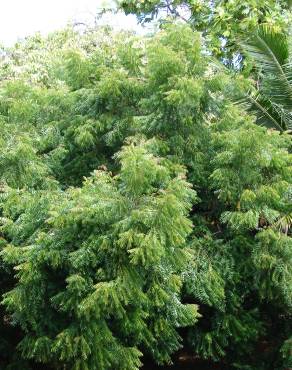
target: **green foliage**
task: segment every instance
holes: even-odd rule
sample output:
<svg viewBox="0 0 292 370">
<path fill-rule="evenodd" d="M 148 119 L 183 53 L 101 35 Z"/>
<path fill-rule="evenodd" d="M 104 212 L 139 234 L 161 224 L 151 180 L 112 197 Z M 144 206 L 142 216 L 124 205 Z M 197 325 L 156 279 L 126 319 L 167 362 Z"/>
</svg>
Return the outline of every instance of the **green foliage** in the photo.
<svg viewBox="0 0 292 370">
<path fill-rule="evenodd" d="M 228 72 L 212 59 L 205 35 L 195 33 L 189 25 L 167 24 L 152 37 L 139 37 L 125 33 L 117 34 L 106 29 L 92 29 L 81 34 L 69 28 L 44 38 L 37 35 L 7 50 L 2 65 L 0 91 L 0 182 L 1 230 L 0 289 L 3 296 L 0 346 L 5 353 L 14 352 L 0 367 L 5 369 L 45 364 L 55 369 L 140 369 L 145 355 L 158 363 L 171 363 L 173 354 L 184 343 L 200 358 L 226 362 L 230 368 L 255 369 L 285 369 L 291 362 L 292 247 L 291 242 L 291 136 L 258 126 L 255 119 L 229 98 L 244 95 L 252 83 L 242 75 Z M 243 13 L 231 9 L 238 2 L 228 2 L 225 10 L 240 18 Z M 145 2 L 140 11 L 151 12 L 158 3 Z M 217 2 L 215 7 L 209 22 L 216 22 Z M 263 10 L 259 18 L 269 16 Z M 221 34 L 223 27 L 212 35 Z M 234 37 L 240 31 L 232 29 Z"/>
<path fill-rule="evenodd" d="M 4 262 L 17 265 L 18 286 L 4 296 L 4 303 L 13 313 L 13 317 L 27 333 L 20 344 L 23 356 L 36 359 L 41 362 L 56 361 L 67 363 L 74 369 L 106 369 L 110 368 L 139 369 L 142 348 L 160 362 L 170 361 L 169 354 L 180 345 L 176 327 L 193 324 L 198 316 L 194 305 L 181 305 L 178 295 L 181 285 L 178 273 L 185 264 L 187 253 L 183 248 L 187 237 L 191 230 L 191 222 L 185 217 L 195 195 L 180 174 L 175 177 L 154 157 L 146 151 L 144 145 L 137 146 L 130 144 L 121 151 L 118 156 L 121 162 L 121 172 L 116 178 L 103 171 L 96 171 L 90 178 L 86 179 L 82 188 L 71 189 L 54 197 L 45 193 L 33 195 L 32 205 L 28 208 L 22 199 L 18 199 L 22 207 L 16 213 L 7 208 L 3 215 L 12 219 L 14 223 L 6 222 L 4 229 L 14 245 L 7 245 L 2 254 Z M 39 225 L 31 225 L 35 213 L 39 214 Z M 19 229 L 29 235 L 29 239 L 17 233 Z M 17 247 L 19 243 L 27 246 Z"/>
<path fill-rule="evenodd" d="M 272 29 L 262 25 L 255 34 L 243 43 L 243 50 L 255 63 L 259 75 L 257 84 L 259 87 L 254 93 L 249 95 L 245 101 L 250 109 L 254 110 L 257 114 L 259 122 L 275 128 L 276 129 L 282 131 L 290 130 L 292 127 L 291 117 L 292 97 L 291 72 L 291 58 L 289 50 L 289 37 L 282 33 L 276 32 Z"/>
<path fill-rule="evenodd" d="M 210 51 L 227 62 L 226 57 L 230 63 L 234 63 L 233 57 L 237 58 L 238 46 L 236 41 L 240 35 L 244 35 L 255 32 L 259 24 L 268 25 L 278 32 L 286 31 L 291 19 L 291 2 L 286 0 L 248 0 L 243 2 L 238 0 L 229 1 L 221 0 L 210 1 L 204 0 L 137 0 L 117 0 L 117 5 L 127 13 L 136 14 L 140 22 L 148 22 L 158 18 L 161 22 L 176 19 L 188 23 L 197 30 L 204 33 Z"/>
</svg>

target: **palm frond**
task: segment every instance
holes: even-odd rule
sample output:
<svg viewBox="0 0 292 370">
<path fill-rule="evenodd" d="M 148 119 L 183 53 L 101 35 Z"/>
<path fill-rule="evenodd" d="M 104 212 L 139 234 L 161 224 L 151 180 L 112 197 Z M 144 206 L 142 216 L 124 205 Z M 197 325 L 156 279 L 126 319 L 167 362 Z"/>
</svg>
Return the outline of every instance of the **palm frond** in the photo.
<svg viewBox="0 0 292 370">
<path fill-rule="evenodd" d="M 254 35 L 241 44 L 245 53 L 255 60 L 257 69 L 259 70 L 263 77 L 263 82 L 261 86 L 262 93 L 268 97 L 272 104 L 281 105 L 283 109 L 290 111 L 292 108 L 292 65 L 289 61 L 289 50 L 287 38 L 284 34 L 277 33 L 266 26 L 262 26 L 255 35 Z"/>
<path fill-rule="evenodd" d="M 284 130 L 285 131 L 291 131 L 292 129 L 292 111 L 284 109 L 281 105 L 274 104 L 273 107 L 273 109 L 278 115 L 280 123 Z"/>
<path fill-rule="evenodd" d="M 280 111 L 276 109 L 271 102 L 260 94 L 258 94 L 255 96 L 250 93 L 241 98 L 236 100 L 235 103 L 243 108 L 243 109 L 256 115 L 258 124 L 266 126 L 272 128 L 274 128 L 282 132 L 286 131 L 288 129 L 285 121 L 284 121 Z"/>
<path fill-rule="evenodd" d="M 275 229 L 277 229 L 287 234 L 291 228 L 292 226 L 292 213 L 288 213 L 288 214 L 283 215 L 271 226 Z"/>
</svg>

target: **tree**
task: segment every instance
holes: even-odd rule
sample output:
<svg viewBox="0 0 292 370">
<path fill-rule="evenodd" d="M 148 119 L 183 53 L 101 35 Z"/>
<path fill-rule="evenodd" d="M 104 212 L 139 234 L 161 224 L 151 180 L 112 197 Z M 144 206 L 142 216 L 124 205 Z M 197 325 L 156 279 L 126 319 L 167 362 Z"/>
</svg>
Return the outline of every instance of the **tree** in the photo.
<svg viewBox="0 0 292 370">
<path fill-rule="evenodd" d="M 159 363 L 170 362 L 173 354 L 182 343 L 180 337 L 196 357 L 226 362 L 230 368 L 261 369 L 284 369 L 291 360 L 291 237 L 290 223 L 291 203 L 291 136 L 258 126 L 254 117 L 232 102 L 229 96 L 241 96 L 252 83 L 242 75 L 219 68 L 207 51 L 204 39 L 188 25 L 166 24 L 152 37 L 117 34 L 106 29 L 89 30 L 81 35 L 69 29 L 45 38 L 31 38 L 7 51 L 1 86 L 1 128 L 5 138 L 0 143 L 1 184 L 4 191 L 1 198 L 2 227 L 1 268 L 3 302 L 5 309 L 5 324 L 19 332 L 17 351 L 27 360 L 47 363 L 55 368 L 138 369 L 147 355 Z"/>
<path fill-rule="evenodd" d="M 170 353 L 179 347 L 180 340 L 175 327 L 194 324 L 198 316 L 196 306 L 180 304 L 179 295 L 182 280 L 178 274 L 183 267 L 188 254 L 184 247 L 186 238 L 191 230 L 191 222 L 185 217 L 195 195 L 180 175 L 173 177 L 168 169 L 156 158 L 147 153 L 144 145 L 129 144 L 118 155 L 121 161 L 121 173 L 115 177 L 104 171 L 98 171 L 86 180 L 82 188 L 70 189 L 64 193 L 31 195 L 32 212 L 42 212 L 43 223 L 35 230 L 34 236 L 21 248 L 17 247 L 19 237 L 13 226 L 6 227 L 14 245 L 4 249 L 4 261 L 18 265 L 18 286 L 4 296 L 4 302 L 26 333 L 20 345 L 24 357 L 33 358 L 39 361 L 56 363 L 57 368 L 62 368 L 62 362 L 75 369 L 138 369 L 140 365 L 141 349 L 150 354 L 159 362 L 168 362 Z M 17 218 L 20 228 L 28 227 L 27 222 L 32 222 L 31 218 L 22 220 L 21 213 Z"/>
<path fill-rule="evenodd" d="M 260 24 L 268 25 L 278 32 L 286 32 L 291 16 L 290 10 L 292 2 L 284 0 L 275 1 L 271 0 L 250 0 L 242 2 L 238 0 L 232 1 L 218 0 L 214 1 L 200 0 L 173 1 L 165 0 L 144 1 L 128 0 L 120 0 L 116 3 L 127 13 L 131 13 L 136 14 L 140 22 L 149 22 L 156 18 L 163 21 L 167 16 L 171 19 L 178 19 L 189 24 L 197 30 L 202 32 L 208 45 L 208 50 L 228 64 L 237 64 L 240 57 L 238 54 L 238 38 L 243 35 L 249 34 L 254 32 Z"/>
<path fill-rule="evenodd" d="M 284 34 L 275 32 L 271 29 L 266 27 L 261 27 L 255 34 L 243 43 L 243 50 L 253 61 L 257 69 L 259 75 L 257 83 L 258 88 L 254 94 L 250 94 L 245 101 L 250 109 L 256 112 L 259 122 L 267 125 L 281 131 L 292 130 L 292 120 L 291 116 L 292 102 L 291 67 L 291 59 L 289 47 L 289 38 Z"/>
</svg>

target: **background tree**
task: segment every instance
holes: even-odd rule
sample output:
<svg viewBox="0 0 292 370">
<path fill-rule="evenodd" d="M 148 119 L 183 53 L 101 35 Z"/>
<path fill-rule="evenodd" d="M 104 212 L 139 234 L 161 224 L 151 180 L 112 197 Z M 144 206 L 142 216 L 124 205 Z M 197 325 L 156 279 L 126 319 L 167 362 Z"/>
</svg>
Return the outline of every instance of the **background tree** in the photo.
<svg viewBox="0 0 292 370">
<path fill-rule="evenodd" d="M 291 130 L 292 126 L 291 109 L 292 111 L 292 94 L 291 73 L 290 36 L 286 36 L 285 34 L 276 32 L 272 29 L 262 25 L 254 35 L 243 42 L 243 50 L 253 61 L 258 72 L 257 87 L 255 94 L 249 94 L 244 101 L 249 109 L 253 110 L 257 115 L 259 122 L 272 127 L 280 131 Z"/>
<path fill-rule="evenodd" d="M 286 0 L 249 0 L 244 2 L 237 0 L 233 1 L 219 0 L 214 1 L 200 0 L 174 1 L 168 0 L 164 1 L 156 0 L 139 1 L 133 0 L 120 0 L 116 3 L 127 13 L 136 14 L 140 22 L 144 23 L 158 19 L 164 21 L 168 16 L 170 19 L 178 19 L 189 24 L 197 30 L 202 32 L 208 45 L 208 50 L 221 59 L 228 65 L 237 66 L 241 58 L 238 47 L 238 38 L 243 35 L 250 34 L 254 32 L 260 24 L 266 24 L 278 32 L 286 32 L 291 16 L 291 2 Z"/>
</svg>

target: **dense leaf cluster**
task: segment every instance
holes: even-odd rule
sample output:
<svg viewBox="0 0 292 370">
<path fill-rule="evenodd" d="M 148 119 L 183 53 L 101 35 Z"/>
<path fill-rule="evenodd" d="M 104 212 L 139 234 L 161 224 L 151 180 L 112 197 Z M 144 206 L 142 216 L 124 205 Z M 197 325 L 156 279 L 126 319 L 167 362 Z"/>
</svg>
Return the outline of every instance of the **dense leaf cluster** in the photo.
<svg viewBox="0 0 292 370">
<path fill-rule="evenodd" d="M 283 369 L 291 364 L 292 267 L 291 208 L 292 203 L 291 136 L 258 126 L 255 119 L 228 98 L 247 92 L 252 83 L 241 75 L 228 73 L 212 62 L 199 35 L 187 25 L 167 25 L 153 37 L 139 37 L 124 33 L 116 34 L 106 29 L 89 30 L 82 35 L 71 29 L 55 33 L 45 39 L 37 35 L 5 51 L 1 62 L 0 123 L 1 236 L 0 289 L 3 296 L 0 346 L 9 358 L 1 357 L 1 367 L 9 369 L 30 368 L 32 362 L 49 364 L 53 369 L 98 370 L 136 370 L 142 366 L 144 355 L 159 363 L 171 363 L 171 355 L 184 344 L 200 357 L 226 362 L 230 368 L 255 369 Z"/>
<path fill-rule="evenodd" d="M 215 0 L 211 1 L 207 0 L 115 0 L 118 4 L 127 14 L 132 13 L 137 15 L 140 22 L 145 23 L 157 19 L 161 22 L 167 22 L 177 18 L 187 23 L 204 34 L 209 51 L 226 62 L 232 64 L 238 62 L 238 37 L 253 34 L 260 23 L 273 28 L 276 32 L 284 32 L 291 21 L 291 13 L 290 11 L 292 3 L 290 0 L 247 0 L 243 1 L 237 0 Z"/>
</svg>

